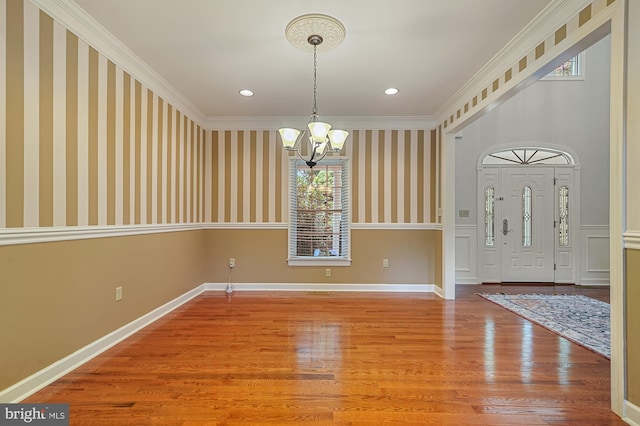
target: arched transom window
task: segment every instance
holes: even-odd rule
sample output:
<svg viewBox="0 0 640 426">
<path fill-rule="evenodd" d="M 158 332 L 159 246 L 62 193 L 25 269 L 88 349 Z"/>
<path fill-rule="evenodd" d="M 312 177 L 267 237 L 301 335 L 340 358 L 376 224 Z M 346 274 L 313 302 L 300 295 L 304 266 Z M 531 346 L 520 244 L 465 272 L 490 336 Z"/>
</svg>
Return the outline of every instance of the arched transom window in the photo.
<svg viewBox="0 0 640 426">
<path fill-rule="evenodd" d="M 515 148 L 492 153 L 485 156 L 482 162 L 483 165 L 532 165 L 536 164 L 555 165 L 566 165 L 573 164 L 573 159 L 567 153 L 545 148 Z"/>
</svg>

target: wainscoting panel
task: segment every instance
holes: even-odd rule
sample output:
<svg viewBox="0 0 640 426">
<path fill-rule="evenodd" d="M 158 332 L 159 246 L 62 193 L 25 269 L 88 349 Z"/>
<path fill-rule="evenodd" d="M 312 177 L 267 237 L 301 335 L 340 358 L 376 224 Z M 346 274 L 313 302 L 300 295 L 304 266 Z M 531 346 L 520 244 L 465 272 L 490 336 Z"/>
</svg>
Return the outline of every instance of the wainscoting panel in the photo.
<svg viewBox="0 0 640 426">
<path fill-rule="evenodd" d="M 581 228 L 581 243 L 582 257 L 580 275 L 578 283 L 584 285 L 609 285 L 610 279 L 609 251 L 610 242 L 608 226 L 594 225 L 583 225 Z"/>
<path fill-rule="evenodd" d="M 456 284 L 477 284 L 481 282 L 478 273 L 477 242 L 477 225 L 456 225 L 455 248 L 456 248 L 455 267 L 455 280 Z"/>
</svg>

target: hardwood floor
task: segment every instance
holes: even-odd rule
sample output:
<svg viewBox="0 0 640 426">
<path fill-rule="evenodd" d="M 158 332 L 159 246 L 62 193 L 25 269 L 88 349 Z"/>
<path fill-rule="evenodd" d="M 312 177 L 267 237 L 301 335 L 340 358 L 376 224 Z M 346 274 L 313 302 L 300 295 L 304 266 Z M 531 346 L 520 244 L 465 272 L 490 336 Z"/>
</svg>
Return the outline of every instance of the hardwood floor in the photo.
<svg viewBox="0 0 640 426">
<path fill-rule="evenodd" d="M 529 322 L 474 294 L 478 292 L 550 292 L 583 294 L 608 301 L 608 289 L 580 289 L 572 286 L 458 286 L 458 299 L 449 302 L 430 294 L 234 292 L 230 297 L 221 292 L 206 293 L 193 300 L 24 401 L 42 403 L 69 402 L 71 425 L 205 425 L 228 424 L 355 424 L 522 425 L 625 425 L 610 409 L 610 361 Z"/>
</svg>

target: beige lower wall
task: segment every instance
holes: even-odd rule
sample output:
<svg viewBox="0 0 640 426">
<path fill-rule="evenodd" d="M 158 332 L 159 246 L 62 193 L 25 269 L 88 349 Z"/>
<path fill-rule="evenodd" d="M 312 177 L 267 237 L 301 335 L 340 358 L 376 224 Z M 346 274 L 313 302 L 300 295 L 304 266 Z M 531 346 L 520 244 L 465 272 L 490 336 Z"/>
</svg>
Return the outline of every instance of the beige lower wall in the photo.
<svg viewBox="0 0 640 426">
<path fill-rule="evenodd" d="M 627 249 L 626 252 L 626 317 L 625 321 L 626 331 L 626 370 L 627 394 L 626 399 L 637 406 L 640 406 L 640 339 L 637 338 L 640 334 L 640 298 L 640 250 L 633 250 Z"/>
<path fill-rule="evenodd" d="M 288 231 L 284 229 L 260 230 L 225 230 L 205 230 L 208 248 L 207 273 L 209 282 L 223 283 L 228 281 L 228 258 L 236 258 L 236 264 L 232 279 L 236 283 L 321 283 L 396 284 L 441 284 L 441 273 L 441 231 L 435 230 L 351 230 L 351 246 L 352 264 L 348 267 L 290 267 L 287 263 L 287 245 Z M 331 278 L 325 278 L 325 268 L 331 268 Z M 383 268 L 384 258 L 389 259 L 389 268 Z"/>
<path fill-rule="evenodd" d="M 0 280 L 2 292 L 0 299 L 0 320 L 2 328 L 2 339 L 0 354 L 0 390 L 4 389 L 190 290 L 206 281 L 203 268 L 206 251 L 203 231 L 185 231 L 147 235 L 7 246 L 0 247 Z M 123 285 L 123 300 L 115 303 L 115 287 Z"/>
<path fill-rule="evenodd" d="M 0 246 L 0 281 L 2 292 L 0 299 L 0 321 L 3 332 L 0 356 L 0 391 L 157 308 L 203 283 L 225 283 L 228 278 L 228 258 L 233 257 L 237 260 L 232 279 L 237 283 L 295 283 L 436 284 L 441 286 L 441 230 L 352 230 L 352 265 L 348 267 L 332 267 L 332 278 L 324 278 L 324 267 L 288 267 L 287 262 L 287 230 L 199 230 L 146 235 L 6 246 Z M 115 289 L 118 285 L 123 287 L 123 301 L 115 302 Z M 390 268 L 382 268 L 383 258 L 389 259 Z"/>
</svg>

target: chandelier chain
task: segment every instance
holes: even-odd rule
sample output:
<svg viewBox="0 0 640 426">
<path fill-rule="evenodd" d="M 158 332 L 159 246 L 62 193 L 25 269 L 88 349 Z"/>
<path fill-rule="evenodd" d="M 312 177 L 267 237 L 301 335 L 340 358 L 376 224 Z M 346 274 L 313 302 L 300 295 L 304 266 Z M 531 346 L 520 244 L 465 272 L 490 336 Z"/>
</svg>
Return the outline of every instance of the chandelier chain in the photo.
<svg viewBox="0 0 640 426">
<path fill-rule="evenodd" d="M 313 85 L 313 91 L 314 89 L 313 98 L 313 107 L 312 114 L 314 117 L 317 116 L 317 45 L 315 44 L 313 45 L 314 55 L 314 62 Z"/>
</svg>

